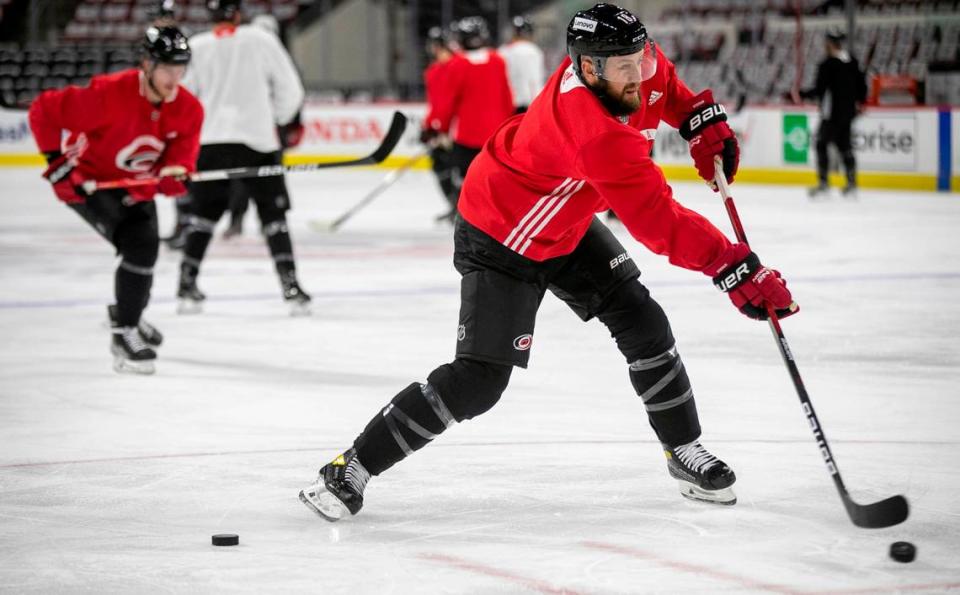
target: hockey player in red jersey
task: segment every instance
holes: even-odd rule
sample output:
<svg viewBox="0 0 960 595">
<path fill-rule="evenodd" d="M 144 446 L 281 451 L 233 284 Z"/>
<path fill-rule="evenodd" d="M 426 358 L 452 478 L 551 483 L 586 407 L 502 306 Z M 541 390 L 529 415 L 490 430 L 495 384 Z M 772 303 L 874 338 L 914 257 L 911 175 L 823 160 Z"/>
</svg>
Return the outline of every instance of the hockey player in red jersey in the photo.
<svg viewBox="0 0 960 595">
<path fill-rule="evenodd" d="M 115 275 L 115 304 L 109 307 L 113 336 L 111 345 L 115 369 L 120 372 L 152 373 L 161 334 L 140 317 L 148 302 L 158 250 L 158 225 L 154 195 L 158 192 L 172 197 L 185 194 L 184 176 L 194 170 L 199 148 L 199 133 L 204 114 L 200 103 L 179 84 L 192 54 L 186 39 L 176 27 L 150 27 L 145 34 L 141 67 L 93 78 L 87 88 L 71 87 L 42 93 L 30 107 L 29 120 L 36 142 L 50 165 L 43 175 L 53 186 L 55 194 L 115 246 L 120 259 Z M 89 195 L 82 188 L 83 181 L 159 176 L 160 184 L 120 190 L 97 191 Z"/>
<path fill-rule="evenodd" d="M 527 367 L 537 310 L 548 289 L 585 321 L 595 317 L 607 327 L 626 361 L 631 382 L 666 455 L 669 474 L 679 482 L 681 494 L 689 499 L 734 505 L 734 471 L 700 444 L 701 431 L 692 388 L 664 312 L 639 280 L 639 269 L 621 244 L 594 215 L 611 207 L 634 237 L 653 252 L 667 256 L 674 265 L 707 274 L 746 316 L 763 319 L 767 302 L 783 317 L 797 310 L 779 273 L 764 267 L 746 245 L 732 243 L 706 219 L 675 201 L 662 173 L 649 157 L 650 144 L 660 118 L 681 129 L 705 179 L 713 178 L 713 157 L 723 156 L 728 179 L 736 172 L 737 148 L 721 108 L 705 93 L 694 96 L 676 76 L 672 65 L 648 39 L 645 28 L 630 12 L 605 3 L 575 14 L 566 32 L 569 55 L 524 115 L 509 119 L 487 143 L 467 175 L 459 205 L 461 215 L 456 224 L 454 265 L 462 275 L 460 317 L 455 361 L 432 370 L 424 384 L 414 383 L 401 391 L 368 424 L 349 449 L 321 469 L 318 480 L 299 494 L 304 504 L 330 521 L 359 512 L 367 482 L 427 443 L 452 425 L 484 413 L 497 403 L 509 380 L 513 366 Z"/>
<path fill-rule="evenodd" d="M 436 136 L 453 132 L 452 167 L 455 195 L 459 196 L 461 186 L 471 163 L 487 140 L 500 125 L 515 112 L 505 61 L 490 47 L 490 34 L 486 23 L 482 17 L 467 17 L 456 23 L 457 40 L 464 51 L 453 55 L 445 67 L 436 92 L 421 140 L 429 144 Z M 456 198 L 450 211 L 438 219 L 452 221 L 456 213 Z"/>
<path fill-rule="evenodd" d="M 449 37 L 441 27 L 433 27 L 428 31 L 427 50 L 432 60 L 423 75 L 427 105 L 427 113 L 423 122 L 420 139 L 429 149 L 433 170 L 443 195 L 448 203 L 448 210 L 437 219 L 443 220 L 451 210 L 455 209 L 459 187 L 454 185 L 451 142 L 447 134 L 441 134 L 431 127 L 431 121 L 439 125 L 439 120 L 436 116 L 437 106 L 441 103 L 440 96 L 446 91 L 445 76 L 454 54 Z"/>
</svg>

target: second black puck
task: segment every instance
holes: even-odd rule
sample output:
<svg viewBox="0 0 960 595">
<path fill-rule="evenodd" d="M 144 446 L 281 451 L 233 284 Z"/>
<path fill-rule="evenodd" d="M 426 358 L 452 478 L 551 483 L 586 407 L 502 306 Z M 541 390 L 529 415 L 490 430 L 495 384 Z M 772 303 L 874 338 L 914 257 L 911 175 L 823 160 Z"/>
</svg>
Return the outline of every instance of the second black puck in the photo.
<svg viewBox="0 0 960 595">
<path fill-rule="evenodd" d="M 915 558 L 916 554 L 916 548 L 912 543 L 904 541 L 899 541 L 891 544 L 889 553 L 890 557 L 899 562 L 906 563 L 912 562 Z"/>
</svg>

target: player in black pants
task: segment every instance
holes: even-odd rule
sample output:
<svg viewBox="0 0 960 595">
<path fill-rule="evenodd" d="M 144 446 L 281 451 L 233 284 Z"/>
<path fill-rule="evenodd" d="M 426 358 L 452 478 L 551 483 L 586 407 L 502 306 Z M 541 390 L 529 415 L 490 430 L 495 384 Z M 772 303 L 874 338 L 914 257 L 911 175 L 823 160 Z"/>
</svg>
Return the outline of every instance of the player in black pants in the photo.
<svg viewBox="0 0 960 595">
<path fill-rule="evenodd" d="M 659 168 L 649 158 L 649 142 L 641 130 L 656 126 L 658 112 L 677 124 L 705 181 L 714 178 L 714 160 L 720 157 L 727 179 L 735 175 L 739 150 L 722 108 L 713 102 L 709 90 L 696 96 L 677 79 L 672 63 L 650 45 L 645 28 L 632 13 L 605 3 L 575 14 L 566 33 L 570 58 L 561 63 L 525 116 L 510 118 L 496 131 L 470 166 L 460 197 L 454 237 L 454 266 L 462 276 L 456 359 L 429 372 L 425 383 L 412 383 L 394 396 L 370 421 L 346 451 L 321 468 L 318 479 L 299 494 L 303 504 L 329 521 L 359 512 L 367 482 L 422 447 L 455 423 L 479 416 L 496 404 L 507 386 L 514 366 L 527 367 L 538 309 L 548 290 L 584 320 L 597 319 L 607 328 L 628 365 L 629 378 L 667 457 L 667 468 L 685 498 L 729 505 L 735 503 L 733 470 L 699 443 L 701 429 L 692 388 L 665 313 L 639 280 L 639 269 L 621 244 L 595 215 L 606 208 L 615 209 L 629 232 L 652 251 L 669 257 L 672 264 L 708 275 L 742 313 L 752 318 L 765 318 L 767 303 L 783 317 L 798 309 L 778 272 L 763 267 L 746 244 L 733 244 L 703 216 L 677 203 Z M 655 89 L 667 89 L 666 97 L 652 105 L 647 96 Z M 629 118 L 645 106 L 644 118 Z"/>
<path fill-rule="evenodd" d="M 197 165 L 199 170 L 280 165 L 282 157 L 278 127 L 296 125 L 297 114 L 303 104 L 304 90 L 294 63 L 277 36 L 260 27 L 243 24 L 243 2 L 239 0 L 207 0 L 206 5 L 213 22 L 213 29 L 196 35 L 191 40 L 194 57 L 184 85 L 195 91 L 205 110 L 200 152 Z M 283 297 L 294 315 L 309 314 L 310 297 L 298 283 L 291 238 L 286 219 L 291 201 L 282 175 L 244 179 L 235 187 L 226 179 L 192 185 L 192 217 L 184 252 L 178 289 L 181 313 L 198 312 L 205 297 L 197 285 L 197 275 L 215 226 L 229 206 L 232 189 L 255 202 L 261 222 L 261 227 L 279 276 Z"/>
<path fill-rule="evenodd" d="M 290 201 L 283 175 L 236 180 L 243 194 L 252 197 L 257 209 L 263 232 L 281 282 L 283 297 L 291 306 L 291 314 L 309 314 L 310 296 L 300 288 L 297 278 L 292 243 L 286 221 L 286 213 L 290 207 Z M 230 206 L 231 180 L 219 180 L 192 184 L 191 188 L 192 200 L 192 220 L 183 254 L 178 292 L 180 313 L 196 313 L 206 296 L 196 287 L 199 269 L 217 223 Z M 199 171 L 242 167 L 280 165 L 280 152 L 260 153 L 242 144 L 210 144 L 201 147 L 197 165 Z"/>
<path fill-rule="evenodd" d="M 150 27 L 143 38 L 141 68 L 94 77 L 88 87 L 72 87 L 44 92 L 32 104 L 29 117 L 35 140 L 50 165 L 43 176 L 52 183 L 56 195 L 115 247 L 119 260 L 114 279 L 116 304 L 108 307 L 112 330 L 111 351 L 116 372 L 154 373 L 155 349 L 163 340 L 159 332 L 141 318 L 150 296 L 159 240 L 155 195 L 179 196 L 186 191 L 182 180 L 195 164 L 203 115 L 199 101 L 179 85 L 192 55 L 185 36 L 175 27 Z M 156 185 L 87 193 L 84 182 L 114 179 L 150 173 L 161 178 Z"/>
<path fill-rule="evenodd" d="M 856 161 L 851 142 L 851 129 L 853 121 L 860 112 L 860 107 L 866 98 L 866 85 L 864 75 L 860 69 L 857 60 L 844 49 L 845 35 L 842 31 L 831 29 L 826 36 L 827 57 L 818 67 L 815 87 L 800 91 L 800 97 L 809 99 L 814 98 L 820 100 L 821 120 L 816 143 L 818 184 L 809 191 L 811 198 L 820 198 L 828 193 L 828 145 L 833 144 L 839 152 L 846 174 L 846 185 L 842 193 L 848 197 L 855 197 L 857 188 L 856 173 Z"/>
</svg>

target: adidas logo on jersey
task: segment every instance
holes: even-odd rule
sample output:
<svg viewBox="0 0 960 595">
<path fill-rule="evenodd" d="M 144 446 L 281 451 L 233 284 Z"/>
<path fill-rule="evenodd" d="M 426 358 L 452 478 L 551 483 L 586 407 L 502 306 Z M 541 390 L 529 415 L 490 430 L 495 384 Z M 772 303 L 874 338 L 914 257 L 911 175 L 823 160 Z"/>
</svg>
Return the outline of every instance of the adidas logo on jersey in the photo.
<svg viewBox="0 0 960 595">
<path fill-rule="evenodd" d="M 651 91 L 648 101 L 648 105 L 652 106 L 655 103 L 662 97 L 663 93 L 658 91 Z"/>
</svg>

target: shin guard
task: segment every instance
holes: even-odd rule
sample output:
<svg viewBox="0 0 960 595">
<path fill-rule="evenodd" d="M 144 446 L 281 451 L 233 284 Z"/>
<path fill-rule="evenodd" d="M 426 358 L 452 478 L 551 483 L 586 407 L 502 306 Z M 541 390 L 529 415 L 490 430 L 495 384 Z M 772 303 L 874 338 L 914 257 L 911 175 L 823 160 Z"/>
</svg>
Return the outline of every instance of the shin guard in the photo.
<svg viewBox="0 0 960 595">
<path fill-rule="evenodd" d="M 425 445 L 456 422 L 447 406 L 431 384 L 413 383 L 394 397 L 388 405 L 369 422 L 354 444 L 358 456 L 371 475 L 377 475 Z"/>
<path fill-rule="evenodd" d="M 674 346 L 664 352 L 654 357 L 636 360 L 630 364 L 630 379 L 637 393 L 643 401 L 651 424 L 662 444 L 672 446 L 689 443 L 698 438 L 701 432 L 693 392 L 682 361 Z"/>
</svg>

